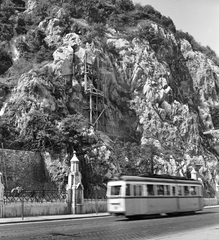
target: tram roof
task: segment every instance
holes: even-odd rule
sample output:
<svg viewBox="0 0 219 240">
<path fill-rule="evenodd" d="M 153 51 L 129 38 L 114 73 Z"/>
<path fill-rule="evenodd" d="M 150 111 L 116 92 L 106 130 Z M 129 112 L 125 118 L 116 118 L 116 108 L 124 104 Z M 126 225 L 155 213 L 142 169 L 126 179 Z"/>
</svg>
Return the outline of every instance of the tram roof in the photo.
<svg viewBox="0 0 219 240">
<path fill-rule="evenodd" d="M 158 181 L 179 182 L 192 182 L 197 183 L 198 181 L 193 179 L 189 179 L 185 177 L 174 176 L 168 175 L 157 175 L 159 174 L 150 175 L 144 174 L 146 175 L 133 176 L 123 175 L 119 176 L 112 180 L 134 181 L 146 181 L 148 180 L 153 181 L 153 180 L 157 182 Z"/>
</svg>

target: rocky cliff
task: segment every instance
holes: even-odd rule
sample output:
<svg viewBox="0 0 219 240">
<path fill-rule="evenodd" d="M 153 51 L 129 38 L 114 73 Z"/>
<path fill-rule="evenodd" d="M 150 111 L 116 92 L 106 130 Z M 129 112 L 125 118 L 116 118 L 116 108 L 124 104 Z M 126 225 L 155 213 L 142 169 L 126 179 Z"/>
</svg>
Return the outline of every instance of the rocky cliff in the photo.
<svg viewBox="0 0 219 240">
<path fill-rule="evenodd" d="M 191 36 L 175 30 L 172 21 L 168 20 L 171 24 L 164 24 L 167 19 L 163 16 L 158 16 L 162 24 L 153 17 L 157 12 L 151 13 L 151 8 L 137 8 L 125 10 L 132 16 L 139 10 L 142 14 L 141 18 L 136 21 L 134 27 L 130 24 L 119 28 L 112 24 L 91 24 L 89 19 L 83 19 L 73 15 L 70 17 L 66 7 L 56 5 L 52 9 L 52 14 L 40 20 L 34 30 L 29 29 L 25 34 L 18 34 L 11 42 L 11 48 L 16 56 L 13 59 L 13 65 L 1 77 L 0 99 L 2 108 L 0 112 L 1 118 L 8 118 L 12 122 L 18 138 L 27 135 L 30 130 L 30 123 L 35 115 L 40 116 L 46 121 L 52 116 L 56 115 L 53 126 L 59 132 L 66 117 L 79 114 L 93 126 L 98 137 L 106 135 L 112 139 L 118 138 L 127 141 L 135 141 L 142 145 L 147 144 L 155 145 L 162 154 L 153 157 L 162 165 L 158 172 L 164 173 L 185 175 L 190 167 L 200 168 L 201 177 L 214 186 L 217 176 L 217 164 L 218 158 L 217 139 L 211 131 L 218 127 L 217 116 L 219 104 L 219 66 L 215 55 L 210 57 L 202 47 L 197 49 Z M 42 48 L 38 50 L 37 55 L 38 59 L 19 75 L 14 73 L 16 65 L 24 59 L 25 48 L 30 47 L 30 36 L 35 36 L 35 40 L 51 52 L 50 58 L 43 55 Z M 32 14 L 37 5 L 37 1 L 28 1 L 28 9 L 23 14 Z M 104 8 L 111 12 L 115 7 L 111 1 L 106 1 Z M 40 126 L 34 125 L 36 136 L 41 131 Z M 110 141 L 104 143 L 110 148 Z M 125 15 L 124 11 L 116 16 Z M 85 124 L 80 131 L 85 131 Z M 92 131 L 87 124 L 88 132 Z M 31 56 L 32 61 L 37 56 Z M 40 51 L 42 56 L 39 62 Z M 12 86 L 7 84 L 13 82 Z"/>
</svg>

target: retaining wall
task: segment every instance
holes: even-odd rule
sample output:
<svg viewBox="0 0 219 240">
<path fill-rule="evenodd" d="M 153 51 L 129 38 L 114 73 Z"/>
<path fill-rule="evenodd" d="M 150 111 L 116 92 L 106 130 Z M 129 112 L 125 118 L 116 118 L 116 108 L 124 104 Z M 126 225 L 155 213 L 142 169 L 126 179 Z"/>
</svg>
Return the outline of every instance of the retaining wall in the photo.
<svg viewBox="0 0 219 240">
<path fill-rule="evenodd" d="M 5 149 L 4 150 L 0 148 L 0 171 L 3 175 L 3 183 L 6 189 L 10 191 L 14 188 L 21 187 L 25 190 L 29 190 L 33 189 L 38 190 L 38 189 L 51 190 L 56 188 L 54 184 L 51 180 L 50 175 L 46 166 L 44 159 L 40 153 L 36 152 Z M 7 181 L 5 180 L 7 176 Z"/>
<path fill-rule="evenodd" d="M 219 199 L 215 198 L 204 198 L 204 206 L 214 206 L 219 204 Z"/>
<path fill-rule="evenodd" d="M 12 203 L 3 205 L 2 213 L 2 217 L 7 218 L 14 217 L 31 216 L 35 216 L 54 215 L 61 215 L 68 214 L 68 212 L 67 203 L 63 203 L 59 202 L 55 203 L 24 203 L 23 208 L 22 205 L 19 201 L 19 203 Z"/>
<path fill-rule="evenodd" d="M 23 210 L 23 216 L 34 216 L 55 215 L 62 215 L 69 214 L 68 212 L 68 208 L 67 203 L 63 202 L 55 202 L 51 203 L 24 203 Z M 19 201 L 19 203 L 13 203 L 0 205 L 0 217 L 6 218 L 13 217 L 22 217 L 22 205 Z M 98 200 L 98 201 L 86 199 L 84 201 L 83 212 L 81 213 L 94 213 L 107 212 L 107 201 L 105 200 Z M 217 205 L 219 204 L 219 200 L 216 198 L 205 198 L 204 201 L 204 205 L 207 206 L 212 206 Z"/>
<path fill-rule="evenodd" d="M 85 198 L 84 203 L 83 213 L 94 213 L 107 212 L 107 201 L 105 200 L 98 200 L 98 201 L 86 199 Z"/>
<path fill-rule="evenodd" d="M 21 202 L 16 202 L 18 203 L 12 203 L 0 205 L 0 218 L 20 217 L 25 216 L 23 217 L 35 216 L 56 215 L 62 215 L 69 214 L 68 206 L 66 202 L 41 203 L 25 203 L 24 201 L 23 207 Z M 96 200 L 85 200 L 84 202 L 83 211 L 80 213 L 92 213 L 105 212 L 107 211 L 107 207 L 106 200 L 94 201 Z"/>
</svg>

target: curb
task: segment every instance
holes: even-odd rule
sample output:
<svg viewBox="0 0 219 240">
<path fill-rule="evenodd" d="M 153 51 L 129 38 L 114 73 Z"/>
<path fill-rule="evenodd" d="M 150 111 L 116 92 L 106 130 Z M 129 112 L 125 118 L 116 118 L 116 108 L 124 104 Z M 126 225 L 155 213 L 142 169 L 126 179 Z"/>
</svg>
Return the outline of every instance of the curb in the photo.
<svg viewBox="0 0 219 240">
<path fill-rule="evenodd" d="M 204 206 L 204 210 L 206 208 L 215 208 L 219 207 L 219 205 L 211 205 L 209 206 Z"/>
<path fill-rule="evenodd" d="M 33 219 L 28 219 L 31 217 L 27 217 L 26 220 L 24 216 L 24 219 L 17 219 L 13 218 L 13 220 L 10 218 L 3 218 L 4 222 L 1 222 L 1 218 L 0 221 L 0 227 L 1 225 L 12 224 L 20 223 L 37 222 L 54 221 L 62 220 L 60 221 L 69 220 L 81 219 L 92 218 L 108 217 L 111 215 L 108 213 L 104 213 L 100 215 L 96 214 L 92 215 L 87 215 L 67 216 L 59 217 L 59 215 L 53 216 L 54 217 L 46 216 L 40 216 L 39 219 L 33 217 Z"/>
</svg>

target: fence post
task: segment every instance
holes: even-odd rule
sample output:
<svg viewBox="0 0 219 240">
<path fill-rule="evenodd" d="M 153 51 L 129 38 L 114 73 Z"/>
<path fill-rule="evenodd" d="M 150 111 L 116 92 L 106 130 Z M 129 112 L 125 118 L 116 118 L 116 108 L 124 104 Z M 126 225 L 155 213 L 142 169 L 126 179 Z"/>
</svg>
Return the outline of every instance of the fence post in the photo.
<svg viewBox="0 0 219 240">
<path fill-rule="evenodd" d="M 3 208 L 4 200 L 3 202 L 4 198 L 4 186 L 2 182 L 2 174 L 0 171 L 0 218 L 3 218 Z"/>
<path fill-rule="evenodd" d="M 24 201 L 22 197 L 21 202 L 21 215 L 23 221 L 24 218 Z"/>
<path fill-rule="evenodd" d="M 69 213 L 73 213 L 74 214 L 79 213 L 83 213 L 84 197 L 84 189 L 81 180 L 81 174 L 79 170 L 79 161 L 76 155 L 76 154 L 75 150 L 72 158 L 71 161 L 71 167 L 70 172 L 68 178 L 68 201 Z"/>
<path fill-rule="evenodd" d="M 97 194 L 97 190 L 96 188 L 95 195 L 95 209 L 97 215 L 98 213 L 98 203 Z"/>
</svg>

